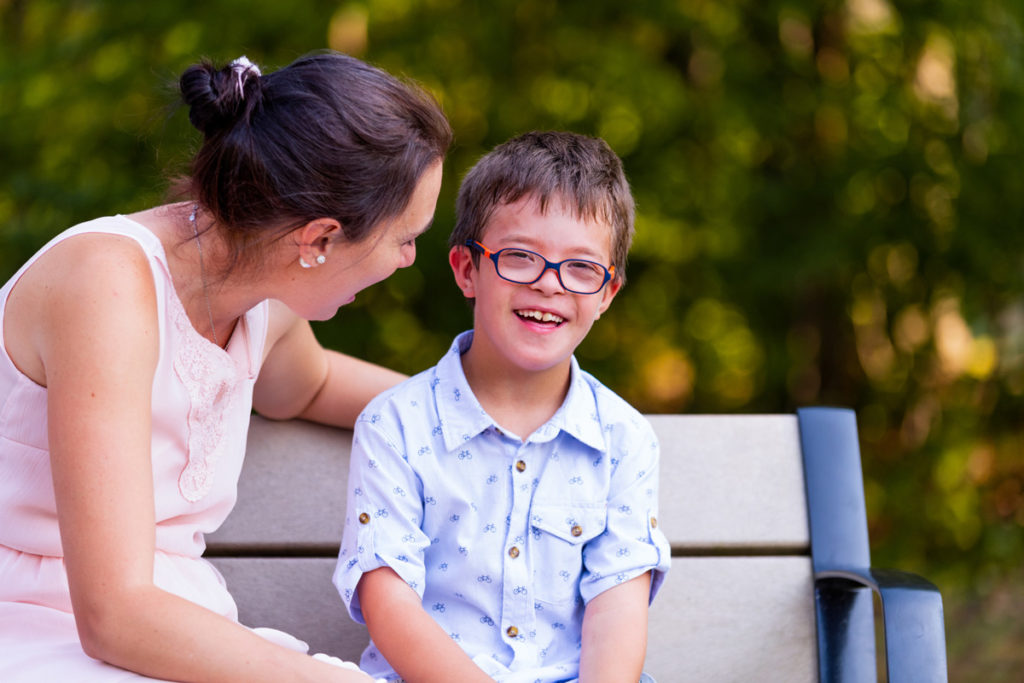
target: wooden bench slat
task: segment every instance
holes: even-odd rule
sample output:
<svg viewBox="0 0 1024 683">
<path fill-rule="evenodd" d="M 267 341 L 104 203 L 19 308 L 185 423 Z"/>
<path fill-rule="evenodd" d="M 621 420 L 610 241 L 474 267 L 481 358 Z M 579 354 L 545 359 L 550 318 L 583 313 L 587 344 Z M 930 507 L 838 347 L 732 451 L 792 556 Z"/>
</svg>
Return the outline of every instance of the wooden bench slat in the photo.
<svg viewBox="0 0 1024 683">
<path fill-rule="evenodd" d="M 648 415 L 661 441 L 661 519 L 673 521 L 662 526 L 676 554 L 706 554 L 711 547 L 750 554 L 808 552 L 809 536 L 796 416 L 674 416 Z M 343 527 L 351 432 L 298 421 L 274 422 L 254 416 L 250 429 L 247 455 L 240 481 L 237 507 L 218 532 L 206 536 L 211 556 L 242 552 L 288 555 L 287 546 L 301 542 L 298 552 L 328 556 L 336 553 Z"/>
<path fill-rule="evenodd" d="M 687 555 L 687 549 L 723 548 L 734 549 L 746 547 L 777 550 L 786 553 L 796 550 L 804 554 L 809 553 L 809 532 L 798 426 L 794 415 L 671 415 L 649 415 L 661 443 L 660 501 L 661 518 L 672 521 L 662 527 L 675 551 Z"/>
<path fill-rule="evenodd" d="M 221 555 L 242 551 L 279 554 L 290 545 L 300 544 L 302 553 L 316 548 L 316 555 L 336 555 L 343 531 L 351 432 L 299 420 L 276 422 L 253 415 L 248 436 L 246 457 L 239 483 L 239 496 L 235 508 L 218 531 L 206 536 L 209 555 Z"/>
<path fill-rule="evenodd" d="M 357 662 L 369 641 L 366 629 L 349 618 L 343 603 L 331 581 L 336 561 L 328 558 L 240 558 L 218 557 L 209 559 L 223 575 L 239 609 L 239 621 L 246 626 L 277 628 L 307 642 L 311 653 L 323 652 Z"/>
<path fill-rule="evenodd" d="M 816 640 L 810 558 L 676 558 L 669 576 L 651 608 L 646 669 L 661 683 L 677 681 L 727 681 L 782 680 L 793 683 L 817 680 Z M 365 628 L 351 621 L 330 581 L 335 562 L 326 558 L 213 558 L 213 562 L 223 574 L 238 602 L 240 621 L 246 625 L 279 628 L 309 643 L 311 652 L 324 652 L 357 662 L 368 640 Z M 685 651 L 679 651 L 678 643 L 686 642 Z"/>
<path fill-rule="evenodd" d="M 792 557 L 710 558 L 674 558 L 670 573 L 651 607 L 645 668 L 659 683 L 706 681 L 721 683 L 773 680 L 800 683 L 818 680 L 811 558 Z"/>
</svg>

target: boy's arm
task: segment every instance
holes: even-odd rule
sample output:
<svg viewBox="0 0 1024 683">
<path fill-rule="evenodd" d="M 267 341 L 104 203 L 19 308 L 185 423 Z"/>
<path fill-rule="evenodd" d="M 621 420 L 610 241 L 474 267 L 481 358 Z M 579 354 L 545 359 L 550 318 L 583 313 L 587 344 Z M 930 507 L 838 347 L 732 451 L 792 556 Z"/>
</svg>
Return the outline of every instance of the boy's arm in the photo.
<svg viewBox="0 0 1024 683">
<path fill-rule="evenodd" d="M 620 683 L 638 681 L 642 673 L 647 641 L 647 624 L 651 574 L 647 572 L 626 582 L 606 590 L 592 598 L 585 609 L 583 622 L 579 680 L 588 683 Z"/>
<path fill-rule="evenodd" d="M 419 595 L 389 567 L 382 567 L 362 575 L 357 588 L 363 616 L 374 643 L 394 670 L 408 683 L 488 682 L 492 681 L 423 609 Z M 644 601 L 644 614 L 646 618 L 646 595 Z"/>
</svg>

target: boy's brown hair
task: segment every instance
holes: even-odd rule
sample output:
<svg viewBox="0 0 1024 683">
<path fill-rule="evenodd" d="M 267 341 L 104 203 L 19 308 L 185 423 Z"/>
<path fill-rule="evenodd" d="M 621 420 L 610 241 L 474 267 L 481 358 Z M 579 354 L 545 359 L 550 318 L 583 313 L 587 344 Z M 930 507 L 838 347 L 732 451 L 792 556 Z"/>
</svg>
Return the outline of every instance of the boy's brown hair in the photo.
<svg viewBox="0 0 1024 683">
<path fill-rule="evenodd" d="M 634 233 L 634 201 L 619 158 L 603 139 L 567 132 L 550 131 L 526 133 L 506 141 L 481 158 L 463 179 L 457 199 L 455 227 L 449 239 L 449 247 L 462 246 L 468 239 L 479 240 L 492 214 L 499 206 L 513 203 L 526 196 L 536 196 L 541 213 L 545 212 L 552 201 L 560 202 L 579 219 L 600 221 L 611 226 L 612 263 L 615 267 L 615 278 L 621 283 L 625 283 L 625 263 Z M 473 253 L 474 262 L 478 262 L 479 254 Z"/>
</svg>

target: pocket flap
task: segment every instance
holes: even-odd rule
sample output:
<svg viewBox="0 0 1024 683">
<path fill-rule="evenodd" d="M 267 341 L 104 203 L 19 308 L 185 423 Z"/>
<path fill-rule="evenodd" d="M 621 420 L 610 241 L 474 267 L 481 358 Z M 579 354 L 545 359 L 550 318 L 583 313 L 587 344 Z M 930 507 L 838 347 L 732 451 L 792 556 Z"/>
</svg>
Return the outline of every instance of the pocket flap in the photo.
<svg viewBox="0 0 1024 683">
<path fill-rule="evenodd" d="M 590 507 L 575 505 L 534 505 L 531 516 L 531 524 L 535 529 L 546 532 L 574 545 L 583 543 L 592 539 L 604 531 L 606 526 L 606 505 L 600 504 Z"/>
</svg>

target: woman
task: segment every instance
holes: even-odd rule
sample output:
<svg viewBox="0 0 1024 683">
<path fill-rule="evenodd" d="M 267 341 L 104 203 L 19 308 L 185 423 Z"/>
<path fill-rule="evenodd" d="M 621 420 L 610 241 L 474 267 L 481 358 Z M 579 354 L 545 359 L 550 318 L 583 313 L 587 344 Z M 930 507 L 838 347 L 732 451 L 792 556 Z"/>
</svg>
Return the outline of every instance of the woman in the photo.
<svg viewBox="0 0 1024 683">
<path fill-rule="evenodd" d="M 397 373 L 322 349 L 306 320 L 329 318 L 362 289 L 413 263 L 416 239 L 431 223 L 451 130 L 435 102 L 417 89 L 350 57 L 329 53 L 307 56 L 266 77 L 243 57 L 222 70 L 205 63 L 188 68 L 180 80 L 182 96 L 204 141 L 183 188 L 191 200 L 77 225 L 42 248 L 0 292 L 0 680 L 112 680 L 367 681 L 369 677 L 273 643 L 288 636 L 263 637 L 237 623 L 236 609 L 218 573 L 202 557 L 204 534 L 217 528 L 232 508 L 251 407 L 271 419 L 297 417 L 349 427 L 369 398 L 402 378 Z"/>
</svg>

